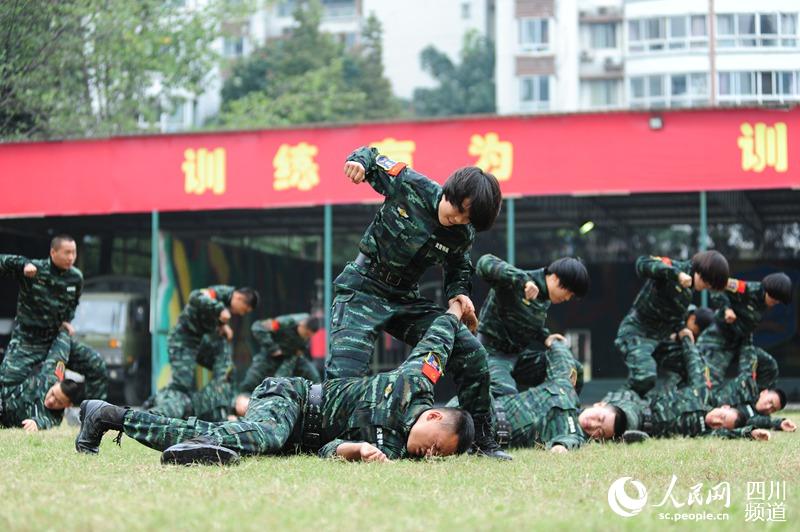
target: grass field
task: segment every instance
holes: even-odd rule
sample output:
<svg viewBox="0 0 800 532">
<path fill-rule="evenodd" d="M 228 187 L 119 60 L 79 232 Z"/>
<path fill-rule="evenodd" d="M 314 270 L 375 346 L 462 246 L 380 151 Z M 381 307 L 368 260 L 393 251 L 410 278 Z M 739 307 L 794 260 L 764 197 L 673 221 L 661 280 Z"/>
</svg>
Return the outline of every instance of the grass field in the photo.
<svg viewBox="0 0 800 532">
<path fill-rule="evenodd" d="M 404 461 L 387 464 L 365 464 L 325 461 L 309 456 L 282 458 L 251 458 L 231 467 L 161 467 L 157 453 L 125 437 L 118 448 L 107 434 L 98 457 L 77 455 L 72 447 L 77 428 L 63 427 L 29 436 L 20 430 L 0 430 L 0 530 L 151 530 L 155 529 L 214 530 L 451 530 L 627 529 L 644 530 L 677 527 L 684 529 L 797 529 L 800 522 L 800 434 L 773 433 L 771 442 L 700 440 L 652 441 L 639 446 L 591 445 L 575 453 L 556 455 L 535 450 L 516 450 L 511 464 L 470 457 L 418 462 Z M 767 496 L 771 481 L 786 481 L 785 523 L 745 522 L 747 482 L 765 481 Z M 626 519 L 612 512 L 606 499 L 610 484 L 623 475 L 638 479 L 648 488 L 648 502 L 640 514 Z M 720 501 L 676 509 L 671 501 L 659 508 L 652 507 L 664 499 L 673 474 L 679 478 L 672 493 L 677 501 L 685 503 L 694 484 L 703 483 L 702 493 L 722 481 L 730 482 L 730 508 Z M 678 524 L 659 518 L 659 513 L 728 513 L 728 520 Z M 800 421 L 800 412 L 789 413 L 789 417 Z M 637 492 L 629 485 L 626 493 L 632 496 Z"/>
</svg>

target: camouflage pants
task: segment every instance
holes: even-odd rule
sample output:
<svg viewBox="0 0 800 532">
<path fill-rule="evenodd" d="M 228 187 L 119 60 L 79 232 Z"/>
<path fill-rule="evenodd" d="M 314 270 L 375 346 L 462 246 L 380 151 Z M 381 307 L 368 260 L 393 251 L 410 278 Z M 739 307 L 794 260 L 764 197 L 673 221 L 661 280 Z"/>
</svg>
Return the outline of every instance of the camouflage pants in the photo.
<svg viewBox="0 0 800 532">
<path fill-rule="evenodd" d="M 526 350 L 517 355 L 510 355 L 497 350 L 489 345 L 483 344 L 489 354 L 488 360 L 491 382 L 491 395 L 495 398 L 500 396 L 518 393 L 541 384 L 546 380 L 546 359 L 549 349 L 534 349 Z M 583 365 L 574 356 L 572 361 L 575 368 L 576 376 L 575 390 L 578 394 L 582 390 L 584 373 Z"/>
<path fill-rule="evenodd" d="M 264 380 L 253 392 L 247 413 L 240 421 L 206 422 L 193 417 L 186 420 L 172 418 L 148 412 L 129 410 L 125 415 L 123 427 L 126 435 L 149 447 L 161 451 L 175 444 L 200 436 L 208 437 L 217 444 L 246 455 L 269 454 L 279 454 L 288 444 L 295 425 L 304 409 L 309 382 L 299 378 L 285 379 L 272 378 Z"/>
<path fill-rule="evenodd" d="M 170 338 L 169 356 L 172 373 L 172 382 L 145 402 L 145 408 L 153 413 L 172 418 L 187 418 L 192 415 L 216 420 L 224 419 L 233 400 L 233 390 L 229 380 L 232 374 L 230 344 L 216 334 L 206 334 L 199 343 L 195 340 L 174 336 Z M 213 374 L 211 381 L 199 391 L 195 391 L 194 377 L 198 365 L 211 370 Z M 202 412 L 193 410 L 196 405 Z"/>
<path fill-rule="evenodd" d="M 738 359 L 739 375 L 745 375 L 755 372 L 759 390 L 775 387 L 778 376 L 778 370 L 777 363 L 771 355 L 761 348 L 753 345 L 751 337 L 746 339 L 728 338 L 715 326 L 711 326 L 699 337 L 698 346 L 709 368 L 711 380 L 714 385 L 721 385 L 724 381 L 729 368 Z"/>
<path fill-rule="evenodd" d="M 26 339 L 21 335 L 15 335 L 9 343 L 3 362 L 0 366 L 0 382 L 4 385 L 16 385 L 26 380 L 47 357 L 51 349 L 58 350 L 61 354 L 60 358 L 66 361 L 67 368 L 84 376 L 85 380 L 85 398 L 90 399 L 98 399 L 105 400 L 107 396 L 108 380 L 108 373 L 105 361 L 97 351 L 69 336 L 65 332 L 61 332 L 53 339 Z"/>
<path fill-rule="evenodd" d="M 54 345 L 59 336 L 52 338 L 44 338 L 28 337 L 19 333 L 19 329 L 15 329 L 5 351 L 5 355 L 0 366 L 0 385 L 13 386 L 21 383 L 27 379 L 46 358 L 51 347 L 61 350 L 61 360 L 68 360 L 69 345 L 64 341 Z"/>
<path fill-rule="evenodd" d="M 384 331 L 412 346 L 416 345 L 436 318 L 445 311 L 431 301 L 420 297 L 418 292 L 402 292 L 393 290 L 363 275 L 354 264 L 349 264 L 335 281 L 335 298 L 332 305 L 331 324 L 331 350 L 326 360 L 325 378 L 361 377 L 369 374 L 374 345 L 380 333 Z M 456 384 L 461 405 L 473 415 L 487 414 L 490 410 L 489 377 L 486 351 L 465 326 L 461 325 L 456 335 L 453 350 L 444 369 L 452 375 Z"/>
<path fill-rule="evenodd" d="M 245 379 L 240 386 L 240 393 L 251 393 L 256 384 L 255 379 L 259 382 L 268 377 L 301 377 L 316 383 L 321 382 L 321 376 L 313 361 L 306 356 L 285 355 L 277 357 L 268 355 L 263 351 L 259 351 L 254 357 Z"/>
<path fill-rule="evenodd" d="M 628 369 L 628 387 L 636 392 L 642 397 L 655 386 L 657 377 L 657 362 L 653 355 L 660 343 L 668 337 L 653 331 L 642 323 L 635 312 L 629 312 L 620 324 L 614 345 L 619 350 Z"/>
</svg>

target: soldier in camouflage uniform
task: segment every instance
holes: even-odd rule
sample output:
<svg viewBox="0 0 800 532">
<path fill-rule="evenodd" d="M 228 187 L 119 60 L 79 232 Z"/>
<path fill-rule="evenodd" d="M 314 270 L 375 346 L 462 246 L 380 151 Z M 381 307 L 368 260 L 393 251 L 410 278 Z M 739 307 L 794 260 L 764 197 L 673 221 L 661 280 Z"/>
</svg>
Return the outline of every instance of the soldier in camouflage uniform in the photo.
<svg viewBox="0 0 800 532">
<path fill-rule="evenodd" d="M 248 394 L 268 376 L 283 377 L 302 377 L 315 383 L 321 381 L 319 372 L 310 359 L 309 350 L 309 341 L 319 328 L 319 320 L 306 313 L 299 313 L 253 322 L 251 329 L 252 336 L 259 345 L 259 350 L 253 357 L 250 367 L 239 387 L 240 393 Z"/>
<path fill-rule="evenodd" d="M 506 395 L 543 383 L 546 376 L 546 351 L 555 340 L 565 341 L 561 334 L 551 334 L 545 323 L 548 309 L 552 303 L 559 304 L 570 300 L 574 297 L 584 297 L 589 288 L 589 276 L 585 267 L 578 259 L 564 258 L 555 261 L 546 268 L 527 271 L 519 269 L 493 255 L 486 254 L 477 261 L 477 274 L 492 287 L 480 312 L 478 339 L 487 350 L 493 396 Z M 578 394 L 582 383 L 582 368 L 577 360 L 572 359 L 578 379 Z"/>
<path fill-rule="evenodd" d="M 217 285 L 208 288 L 192 291 L 187 304 L 179 316 L 177 323 L 171 332 L 168 342 L 168 352 L 172 375 L 170 384 L 145 402 L 144 406 L 152 412 L 169 417 L 183 418 L 194 414 L 195 406 L 202 412 L 202 416 L 213 420 L 224 419 L 234 394 L 231 382 L 233 367 L 231 342 L 233 334 L 228 323 L 232 314 L 243 316 L 252 311 L 258 304 L 258 293 L 250 287 L 235 288 L 225 285 Z M 198 364 L 212 371 L 212 379 L 203 390 L 196 392 L 194 377 Z"/>
<path fill-rule="evenodd" d="M 30 259 L 14 255 L 0 255 L 0 276 L 11 277 L 19 281 L 19 292 L 15 327 L 0 368 L 0 386 L 15 386 L 28 378 L 45 359 L 53 346 L 70 350 L 61 354 L 62 359 L 70 361 L 70 368 L 85 375 L 92 386 L 87 392 L 89 397 L 106 398 L 108 375 L 105 362 L 97 352 L 74 340 L 67 344 L 53 344 L 62 326 L 74 335 L 71 323 L 80 297 L 83 284 L 82 274 L 74 265 L 77 255 L 75 240 L 65 235 L 58 235 L 51 240 L 50 259 Z"/>
<path fill-rule="evenodd" d="M 748 282 L 731 278 L 728 282 L 725 291 L 712 297 L 712 305 L 717 308 L 717 317 L 715 325 L 707 330 L 699 339 L 699 346 L 709 368 L 712 383 L 719 385 L 724 380 L 726 372 L 735 358 L 739 360 L 739 374 L 755 373 L 760 390 L 774 387 L 778 376 L 777 363 L 767 352 L 753 344 L 753 335 L 765 311 L 779 303 L 789 304 L 791 300 L 792 287 L 790 278 L 785 273 L 774 273 L 766 276 L 761 282 Z"/>
<path fill-rule="evenodd" d="M 707 289 L 722 290 L 727 282 L 729 271 L 727 260 L 717 251 L 704 251 L 696 254 L 691 261 L 673 260 L 667 257 L 642 256 L 636 262 L 637 275 L 647 280 L 634 302 L 633 307 L 620 324 L 614 345 L 622 354 L 629 371 L 628 386 L 643 397 L 656 384 L 657 366 L 653 354 L 660 343 L 668 340 L 671 335 L 684 327 L 688 309 L 693 297 L 693 290 L 699 291 Z"/>
<path fill-rule="evenodd" d="M 497 179 L 475 167 L 462 168 L 450 176 L 443 187 L 401 163 L 396 163 L 373 148 L 359 148 L 349 156 L 345 166 L 345 174 L 355 183 L 367 182 L 386 199 L 360 241 L 358 257 L 334 280 L 335 297 L 332 307 L 330 330 L 331 349 L 326 361 L 326 379 L 368 375 L 374 344 L 382 330 L 410 345 L 416 345 L 442 309 L 435 303 L 420 296 L 417 283 L 425 271 L 435 264 L 442 265 L 444 272 L 444 292 L 448 301 L 459 300 L 465 305 L 464 322 L 477 325 L 473 302 L 469 298 L 473 269 L 468 255 L 477 231 L 487 230 L 494 224 L 502 199 Z M 453 375 L 462 405 L 474 416 L 477 433 L 476 446 L 483 455 L 510 459 L 495 442 L 490 412 L 489 375 L 485 350 L 465 326 L 457 333 L 448 371 Z"/>
<path fill-rule="evenodd" d="M 660 385 L 664 388 L 688 386 L 688 377 L 685 366 L 685 357 L 683 352 L 687 344 L 673 332 L 669 340 L 659 344 L 653 354 L 655 360 L 661 374 L 664 378 Z M 689 313 L 684 326 L 691 331 L 694 339 L 698 338 L 714 322 L 714 313 L 711 309 L 702 307 L 698 308 L 693 305 L 689 305 Z M 691 348 L 695 349 L 695 343 L 691 342 Z M 707 368 L 705 375 L 708 381 Z"/>
<path fill-rule="evenodd" d="M 75 442 L 78 452 L 97 453 L 103 433 L 108 430 L 119 430 L 147 446 L 164 452 L 162 461 L 182 463 L 194 461 L 226 462 L 237 459 L 237 455 L 275 454 L 296 451 L 317 452 L 321 457 L 336 456 L 354 460 L 382 461 L 405 457 L 441 456 L 464 452 L 472 443 L 474 431 L 470 415 L 458 409 L 433 408 L 433 388 L 447 364 L 458 331 L 462 310 L 460 302 L 454 301 L 447 312 L 436 319 L 405 362 L 396 370 L 368 377 L 330 379 L 313 387 L 310 381 L 300 378 L 266 378 L 253 392 L 249 409 L 242 421 L 207 424 L 193 419 L 186 421 L 121 408 L 98 401 L 86 401 L 81 406 L 82 428 Z"/>
<path fill-rule="evenodd" d="M 647 400 L 643 400 L 633 391 L 625 388 L 608 394 L 599 405 L 608 404 L 616 406 L 627 414 L 629 431 L 624 434 L 623 439 L 632 431 L 642 431 L 648 435 L 658 437 L 683 436 L 691 437 L 702 436 L 713 436 L 725 438 L 748 438 L 764 440 L 769 438 L 769 433 L 761 429 L 755 429 L 751 426 L 744 426 L 744 415 L 728 405 L 712 408 L 705 376 L 704 365 L 693 340 L 693 335 L 689 329 L 684 329 L 679 332 L 679 338 L 684 344 L 683 353 L 688 385 L 650 393 Z"/>
<path fill-rule="evenodd" d="M 28 432 L 48 429 L 59 425 L 62 421 L 64 409 L 78 402 L 83 390 L 81 384 L 69 379 L 65 379 L 66 360 L 64 356 L 70 342 L 68 333 L 62 331 L 53 342 L 50 350 L 40 368 L 32 374 L 23 382 L 14 386 L 4 385 L 0 387 L 0 425 L 4 427 L 21 427 Z"/>
</svg>

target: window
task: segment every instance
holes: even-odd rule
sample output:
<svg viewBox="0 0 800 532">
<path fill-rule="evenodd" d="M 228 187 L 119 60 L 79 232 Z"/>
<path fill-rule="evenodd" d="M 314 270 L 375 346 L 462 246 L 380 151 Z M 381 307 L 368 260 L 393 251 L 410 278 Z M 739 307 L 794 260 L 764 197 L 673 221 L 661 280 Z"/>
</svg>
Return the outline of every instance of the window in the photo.
<svg viewBox="0 0 800 532">
<path fill-rule="evenodd" d="M 703 73 L 678 73 L 680 74 L 642 76 L 630 77 L 630 99 L 631 107 L 639 108 L 684 107 L 708 105 L 708 83 L 707 74 Z"/>
<path fill-rule="evenodd" d="M 590 24 L 589 29 L 591 37 L 591 47 L 594 49 L 603 49 L 616 48 L 616 23 L 597 23 L 595 24 Z"/>
<path fill-rule="evenodd" d="M 784 37 L 781 41 L 781 46 L 788 47 L 797 47 L 797 16 L 796 12 L 791 14 L 781 14 L 781 19 L 780 34 Z"/>
<path fill-rule="evenodd" d="M 461 18 L 465 20 L 470 19 L 471 15 L 471 6 L 469 2 L 462 2 L 461 7 Z"/>
<path fill-rule="evenodd" d="M 619 82 L 615 80 L 592 80 L 587 82 L 589 101 L 590 108 L 603 108 L 617 106 L 619 103 Z"/>
<path fill-rule="evenodd" d="M 548 27 L 549 23 L 548 19 L 538 18 L 525 18 L 520 20 L 520 45 L 523 51 L 545 51 L 549 49 L 549 36 Z"/>
<path fill-rule="evenodd" d="M 719 48 L 740 47 L 797 47 L 798 43 L 797 26 L 797 13 L 763 13 L 753 14 L 748 13 L 744 14 L 717 14 L 717 36 Z"/>
<path fill-rule="evenodd" d="M 708 44 L 708 33 L 705 15 L 676 16 L 630 20 L 628 24 L 628 47 L 630 52 L 641 52 L 673 50 L 691 48 L 706 48 Z"/>
<path fill-rule="evenodd" d="M 520 101 L 522 110 L 547 110 L 549 107 L 549 94 L 550 90 L 549 83 L 549 76 L 529 76 L 520 78 Z"/>
<path fill-rule="evenodd" d="M 800 100 L 800 92 L 798 88 L 800 72 L 794 71 L 762 71 L 758 72 L 718 72 L 718 96 L 721 102 L 738 103 L 755 103 L 795 101 Z"/>
<path fill-rule="evenodd" d="M 241 36 L 237 37 L 224 37 L 223 52 L 224 56 L 229 57 L 240 57 L 243 55 L 244 43 L 244 37 Z"/>
</svg>

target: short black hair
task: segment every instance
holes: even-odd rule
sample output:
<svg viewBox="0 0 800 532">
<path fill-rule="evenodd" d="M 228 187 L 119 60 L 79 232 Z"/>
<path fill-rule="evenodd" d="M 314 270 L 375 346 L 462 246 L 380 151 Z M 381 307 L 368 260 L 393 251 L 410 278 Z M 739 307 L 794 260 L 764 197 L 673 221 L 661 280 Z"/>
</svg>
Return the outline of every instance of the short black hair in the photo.
<svg viewBox="0 0 800 532">
<path fill-rule="evenodd" d="M 463 409 L 451 407 L 440 407 L 436 409 L 440 411 L 444 414 L 446 421 L 446 425 L 458 436 L 458 442 L 456 454 L 463 454 L 472 446 L 475 436 L 475 432 L 474 423 L 470 414 Z"/>
<path fill-rule="evenodd" d="M 620 438 L 627 429 L 628 421 L 627 423 L 627 418 L 623 411 L 617 406 L 609 405 L 610 409 L 612 410 L 615 415 L 614 428 L 614 435 L 609 438 Z"/>
<path fill-rule="evenodd" d="M 728 262 L 722 254 L 714 250 L 709 250 L 696 253 L 692 258 L 692 271 L 697 273 L 715 290 L 723 290 L 726 286 L 730 273 Z"/>
<path fill-rule="evenodd" d="M 783 389 L 775 388 L 768 391 L 774 391 L 778 396 L 779 402 L 780 402 L 780 406 L 777 410 L 781 410 L 786 406 L 787 402 L 787 399 L 786 394 Z"/>
<path fill-rule="evenodd" d="M 472 226 L 479 232 L 488 230 L 492 227 L 500 211 L 502 198 L 499 184 L 495 176 L 476 167 L 472 166 L 458 169 L 448 178 L 443 187 L 443 195 L 447 201 L 461 209 L 465 200 L 470 198 L 469 219 Z"/>
<path fill-rule="evenodd" d="M 83 400 L 84 383 L 75 381 L 70 379 L 61 380 L 61 390 L 70 400 L 73 405 L 79 404 Z"/>
<path fill-rule="evenodd" d="M 63 242 L 75 242 L 74 238 L 69 235 L 65 234 L 59 234 L 55 236 L 51 239 L 50 249 L 54 250 L 58 250 Z"/>
<path fill-rule="evenodd" d="M 792 286 L 791 279 L 783 272 L 768 274 L 762 280 L 762 285 L 768 295 L 784 304 L 788 304 L 791 302 L 792 292 Z"/>
<path fill-rule="evenodd" d="M 705 307 L 699 307 L 694 311 L 695 319 L 695 323 L 699 329 L 701 333 L 710 325 L 714 322 L 715 315 L 714 311 L 709 308 Z"/>
<path fill-rule="evenodd" d="M 559 279 L 560 285 L 574 294 L 578 298 L 584 297 L 588 292 L 590 284 L 590 280 L 588 272 L 584 264 L 580 259 L 570 257 L 566 257 L 555 260 L 545 268 L 545 274 L 556 274 Z"/>
<path fill-rule="evenodd" d="M 734 428 L 740 428 L 744 426 L 748 418 L 748 417 L 743 411 L 739 409 L 735 409 L 736 413 L 736 418 L 734 424 Z"/>
<path fill-rule="evenodd" d="M 242 294 L 245 298 L 245 302 L 254 310 L 258 307 L 260 299 L 259 291 L 247 286 L 236 288 L 236 292 Z"/>
<path fill-rule="evenodd" d="M 307 328 L 316 333 L 319 329 L 321 324 L 321 320 L 315 316 L 310 316 L 304 320 L 304 323 Z"/>
</svg>

